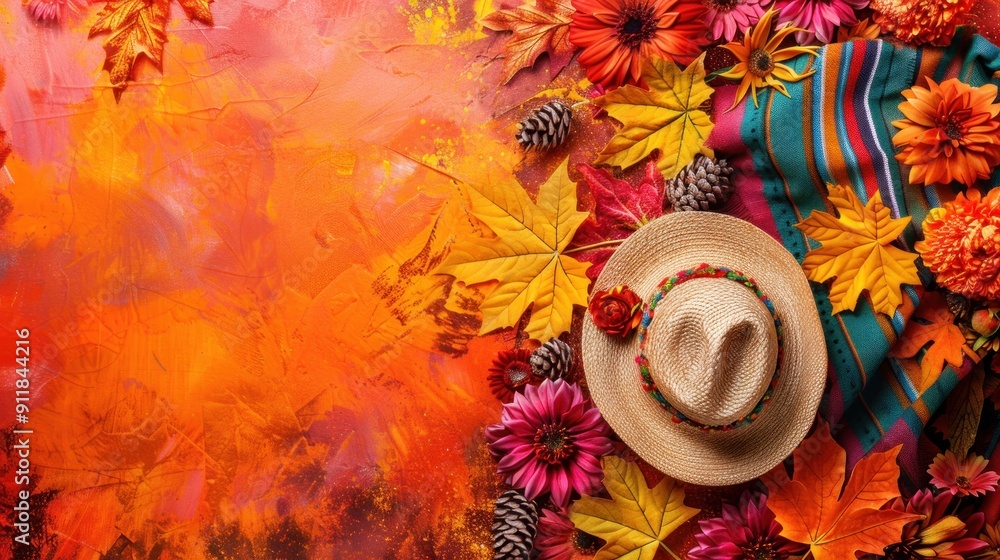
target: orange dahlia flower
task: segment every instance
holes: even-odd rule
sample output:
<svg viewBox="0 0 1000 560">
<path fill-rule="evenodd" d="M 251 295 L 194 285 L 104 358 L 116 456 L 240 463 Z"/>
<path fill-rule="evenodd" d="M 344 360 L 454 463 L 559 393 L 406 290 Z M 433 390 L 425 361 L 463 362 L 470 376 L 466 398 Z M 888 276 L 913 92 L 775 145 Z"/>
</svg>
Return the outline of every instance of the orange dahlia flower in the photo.
<svg viewBox="0 0 1000 560">
<path fill-rule="evenodd" d="M 984 199 L 977 189 L 970 189 L 965 193 L 960 193 L 953 201 L 931 211 L 923 222 L 924 240 L 915 244 L 915 248 L 920 254 L 925 265 L 936 275 L 938 284 L 970 299 L 992 302 L 1000 302 L 1000 188 L 991 190 Z"/>
<path fill-rule="evenodd" d="M 893 144 L 903 149 L 895 158 L 912 167 L 908 176 L 910 184 L 950 183 L 955 180 L 970 187 L 977 179 L 988 179 L 992 168 L 1000 164 L 1000 105 L 995 102 L 999 89 L 993 84 L 973 87 L 954 78 L 946 80 L 939 84 L 928 78 L 929 89 L 916 86 L 902 93 L 906 100 L 898 106 L 906 118 L 892 122 L 900 131 L 893 138 Z"/>
<path fill-rule="evenodd" d="M 876 23 L 886 32 L 894 34 L 899 40 L 913 44 L 929 44 L 946 47 L 954 36 L 957 26 L 967 23 L 969 12 L 977 0 L 872 0 L 869 7 L 874 11 Z"/>
<path fill-rule="evenodd" d="M 698 0 L 572 0 L 575 11 L 570 24 L 569 39 L 572 44 L 583 49 L 577 61 L 586 69 L 587 77 L 591 82 L 607 87 L 616 87 L 626 83 L 639 84 L 641 80 L 641 68 L 644 61 L 651 58 L 671 59 L 679 65 L 687 65 L 699 55 L 702 47 L 707 44 L 707 26 L 704 20 L 705 6 Z"/>
</svg>

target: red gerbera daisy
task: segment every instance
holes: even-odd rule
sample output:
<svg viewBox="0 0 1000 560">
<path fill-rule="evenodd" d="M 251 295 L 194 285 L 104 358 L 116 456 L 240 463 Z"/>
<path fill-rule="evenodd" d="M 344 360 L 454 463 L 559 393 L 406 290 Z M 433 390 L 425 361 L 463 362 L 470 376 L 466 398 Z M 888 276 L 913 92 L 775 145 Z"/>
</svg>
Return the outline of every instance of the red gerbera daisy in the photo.
<svg viewBox="0 0 1000 560">
<path fill-rule="evenodd" d="M 491 391 L 501 402 L 508 403 L 512 401 L 515 393 L 521 391 L 526 384 L 536 384 L 541 380 L 533 375 L 529 360 L 531 355 L 530 351 L 523 349 L 501 351 L 489 369 L 488 379 Z"/>
<path fill-rule="evenodd" d="M 952 451 L 948 450 L 945 454 L 937 454 L 927 472 L 932 476 L 931 483 L 938 488 L 954 495 L 965 496 L 973 496 L 984 495 L 995 490 L 1000 479 L 1000 475 L 992 471 L 984 471 L 989 462 L 982 456 L 970 455 L 960 462 L 957 457 Z"/>
<path fill-rule="evenodd" d="M 668 58 L 680 65 L 687 65 L 699 55 L 703 45 L 707 45 L 707 28 L 704 16 L 706 8 L 699 0 L 572 0 L 575 11 L 570 26 L 569 39 L 572 44 L 583 49 L 578 60 L 587 72 L 587 77 L 591 82 L 608 87 L 640 83 L 642 63 L 649 58 Z"/>
</svg>

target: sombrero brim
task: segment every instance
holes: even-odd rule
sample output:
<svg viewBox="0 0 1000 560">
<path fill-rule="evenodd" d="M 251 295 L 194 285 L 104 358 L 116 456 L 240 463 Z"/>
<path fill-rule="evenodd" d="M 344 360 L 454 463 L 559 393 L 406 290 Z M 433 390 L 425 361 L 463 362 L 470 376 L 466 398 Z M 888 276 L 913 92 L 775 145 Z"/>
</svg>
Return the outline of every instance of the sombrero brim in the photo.
<svg viewBox="0 0 1000 560">
<path fill-rule="evenodd" d="M 621 338 L 607 335 L 597 328 L 588 314 L 584 324 L 582 343 L 585 374 L 593 400 L 611 427 L 644 461 L 673 478 L 701 485 L 725 485 L 741 483 L 766 473 L 790 454 L 810 429 L 823 393 L 827 372 L 827 356 L 823 331 L 809 284 L 795 258 L 773 238 L 748 222 L 721 214 L 702 212 L 676 212 L 654 220 L 634 233 L 617 249 L 594 284 L 594 292 L 625 283 L 646 301 L 663 279 L 702 263 L 735 269 L 755 279 L 762 291 L 770 297 L 785 327 L 784 356 L 772 398 L 752 424 L 724 432 L 706 432 L 678 422 L 643 391 L 635 358 L 638 352 L 638 337 Z"/>
</svg>

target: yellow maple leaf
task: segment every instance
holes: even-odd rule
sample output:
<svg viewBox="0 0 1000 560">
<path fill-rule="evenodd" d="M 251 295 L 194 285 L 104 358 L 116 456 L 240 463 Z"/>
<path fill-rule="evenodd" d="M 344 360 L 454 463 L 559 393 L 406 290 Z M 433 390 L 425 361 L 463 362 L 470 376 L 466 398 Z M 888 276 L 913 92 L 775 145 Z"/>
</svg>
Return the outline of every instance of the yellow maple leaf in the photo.
<svg viewBox="0 0 1000 560">
<path fill-rule="evenodd" d="M 681 525 L 698 514 L 700 510 L 684 505 L 685 490 L 673 479 L 666 476 L 652 488 L 648 487 L 641 471 L 637 465 L 614 456 L 606 456 L 601 460 L 605 475 L 603 483 L 611 497 L 611 500 L 584 496 L 569 507 L 570 518 L 578 529 L 607 541 L 597 554 L 594 560 L 652 560 L 661 546 L 673 557 L 679 558 L 663 544 L 665 539 Z"/>
<path fill-rule="evenodd" d="M 480 307 L 483 314 L 482 334 L 501 328 L 515 326 L 525 311 L 531 306 L 531 317 L 525 330 L 530 337 L 543 342 L 571 329 L 573 305 L 586 306 L 589 280 L 585 273 L 589 265 L 562 253 L 589 213 L 577 211 L 576 184 L 569 179 L 566 160 L 540 188 L 535 204 L 521 187 L 504 184 L 464 184 L 471 203 L 471 213 L 497 236 L 457 243 L 436 272 L 452 275 L 467 285 L 498 281 L 497 286 L 486 296 Z"/>
<path fill-rule="evenodd" d="M 808 252 L 802 264 L 803 269 L 810 280 L 820 283 L 832 279 L 829 296 L 835 314 L 845 310 L 854 310 L 861 292 L 867 289 L 874 310 L 891 316 L 902 302 L 901 284 L 918 284 L 920 280 L 914 263 L 918 255 L 892 245 L 910 222 L 910 217 L 892 219 L 890 208 L 882 204 L 879 192 L 872 196 L 867 205 L 863 205 L 852 190 L 838 185 L 829 185 L 829 200 L 839 212 L 839 218 L 823 211 L 813 211 L 810 217 L 795 226 L 806 234 L 821 243 L 821 247 Z"/>
<path fill-rule="evenodd" d="M 625 168 L 637 163 L 657 148 L 661 151 L 656 164 L 666 178 L 673 177 L 699 153 L 713 158 L 714 152 L 703 143 L 714 126 L 708 114 L 700 108 L 711 96 L 714 90 L 705 83 L 704 54 L 682 71 L 673 61 L 661 59 L 649 60 L 643 68 L 643 79 L 649 90 L 629 85 L 618 88 L 595 100 L 596 104 L 605 109 L 610 116 L 622 123 L 622 127 L 609 142 L 595 162 Z"/>
<path fill-rule="evenodd" d="M 505 59 L 503 64 L 501 82 L 506 84 L 520 69 L 530 68 L 542 53 L 548 53 L 551 63 L 556 66 L 565 65 L 575 48 L 568 41 L 569 26 L 574 9 L 569 0 L 529 0 L 520 6 L 496 11 L 481 19 L 480 23 L 486 28 L 496 31 L 508 31 L 513 34 L 504 46 Z"/>
</svg>

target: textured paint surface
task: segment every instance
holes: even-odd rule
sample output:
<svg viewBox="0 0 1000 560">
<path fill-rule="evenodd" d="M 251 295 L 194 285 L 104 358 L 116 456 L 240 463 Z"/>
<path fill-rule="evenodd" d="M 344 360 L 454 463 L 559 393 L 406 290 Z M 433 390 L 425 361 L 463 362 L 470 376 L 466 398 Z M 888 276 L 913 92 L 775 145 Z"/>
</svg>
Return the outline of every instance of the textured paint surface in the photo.
<svg viewBox="0 0 1000 560">
<path fill-rule="evenodd" d="M 213 3 L 214 29 L 187 21 L 174 6 L 161 74 L 144 61 L 117 105 L 102 66 L 101 41 L 86 39 L 97 9 L 84 9 L 47 28 L 33 24 L 18 0 L 0 6 L 0 60 L 5 72 L 0 121 L 14 147 L 0 180 L 0 348 L 14 348 L 15 329 L 32 329 L 32 529 L 39 559 L 489 558 L 492 499 L 498 482 L 482 436 L 483 426 L 498 419 L 500 406 L 489 392 L 484 373 L 498 350 L 515 343 L 507 333 L 477 339 L 481 294 L 429 273 L 458 234 L 474 229 L 449 174 L 472 180 L 522 180 L 531 193 L 552 168 L 525 169 L 512 134 L 513 110 L 539 92 L 531 78 L 498 93 L 497 41 L 473 23 L 491 2 L 349 0 L 345 1 L 223 0 Z M 0 504 L 13 503 L 13 456 L 0 467 Z M 5 404 L 13 390 L 13 357 L 0 361 Z M 0 406 L 5 444 L 12 438 L 13 406 Z M 580 76 L 561 76 L 550 87 L 579 92 Z M 0 532 L 11 531 L 10 510 L 3 511 Z"/>
</svg>

